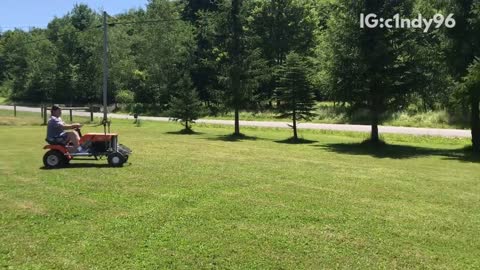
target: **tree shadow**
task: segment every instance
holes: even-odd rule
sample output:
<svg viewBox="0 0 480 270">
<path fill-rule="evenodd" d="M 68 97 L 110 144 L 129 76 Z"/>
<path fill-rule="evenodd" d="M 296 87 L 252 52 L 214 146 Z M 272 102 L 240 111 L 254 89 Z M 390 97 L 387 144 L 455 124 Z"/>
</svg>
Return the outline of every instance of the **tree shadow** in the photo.
<svg viewBox="0 0 480 270">
<path fill-rule="evenodd" d="M 183 129 L 179 131 L 175 131 L 167 132 L 164 134 L 175 135 L 201 135 L 205 133 L 198 132 L 191 130 Z"/>
<path fill-rule="evenodd" d="M 480 163 L 480 153 L 476 153 L 473 151 L 473 147 L 469 146 L 468 147 L 460 148 L 461 149 L 451 150 L 449 151 L 448 155 L 446 155 L 444 159 L 449 160 L 456 160 L 464 162 Z"/>
<path fill-rule="evenodd" d="M 405 159 L 428 156 L 439 156 L 449 160 L 456 160 L 464 162 L 480 163 L 480 155 L 474 153 L 470 148 L 450 149 L 442 149 L 426 148 L 413 146 L 401 145 L 381 144 L 376 146 L 369 143 L 340 143 L 338 144 L 314 145 L 314 147 L 319 147 L 331 152 L 353 155 L 365 155 L 377 158 Z"/>
<path fill-rule="evenodd" d="M 275 141 L 276 143 L 287 144 L 312 144 L 317 142 L 318 141 L 309 140 L 301 138 L 296 138 L 292 137 L 284 140 Z"/>
<path fill-rule="evenodd" d="M 245 134 L 238 134 L 240 135 L 234 134 L 230 134 L 228 135 L 221 135 L 214 138 L 206 138 L 209 140 L 213 140 L 229 142 L 252 141 L 255 141 L 259 139 L 258 137 L 243 135 Z"/>
</svg>

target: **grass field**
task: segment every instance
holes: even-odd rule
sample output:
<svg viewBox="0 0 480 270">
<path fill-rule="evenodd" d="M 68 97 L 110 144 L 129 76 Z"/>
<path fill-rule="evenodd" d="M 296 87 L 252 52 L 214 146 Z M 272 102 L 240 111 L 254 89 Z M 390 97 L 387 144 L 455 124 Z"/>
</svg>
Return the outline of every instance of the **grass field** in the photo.
<svg viewBox="0 0 480 270">
<path fill-rule="evenodd" d="M 140 128 L 129 122 L 115 121 L 112 128 L 121 134 L 120 140 L 135 151 L 127 166 L 117 169 L 105 167 L 106 161 L 73 161 L 70 168 L 55 170 L 43 170 L 42 162 L 45 127 L 40 126 L 41 117 L 24 113 L 13 119 L 10 112 L 0 112 L 0 268 L 29 269 L 156 269 L 160 268 L 191 269 L 231 268 L 236 269 L 342 269 L 399 268 L 480 269 L 480 160 L 467 154 L 463 149 L 469 140 L 388 135 L 383 138 L 390 144 L 379 150 L 372 150 L 360 144 L 366 135 L 349 133 L 310 131 L 302 131 L 301 135 L 312 143 L 295 145 L 282 142 L 292 134 L 287 130 L 243 128 L 242 132 L 251 137 L 239 141 L 226 135 L 232 131 L 230 127 L 210 126 L 196 126 L 197 135 L 178 135 L 179 124 L 144 122 Z M 102 127 L 87 125 L 83 132 L 101 131 Z"/>
</svg>

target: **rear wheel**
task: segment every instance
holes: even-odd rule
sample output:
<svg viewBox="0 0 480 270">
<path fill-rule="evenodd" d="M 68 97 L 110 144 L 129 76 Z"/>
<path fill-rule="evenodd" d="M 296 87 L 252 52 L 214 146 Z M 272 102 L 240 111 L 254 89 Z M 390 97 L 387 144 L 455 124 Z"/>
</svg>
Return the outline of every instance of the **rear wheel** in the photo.
<svg viewBox="0 0 480 270">
<path fill-rule="evenodd" d="M 116 152 L 108 155 L 108 164 L 113 167 L 122 167 L 125 162 L 126 161 L 123 155 L 117 152 Z"/>
<path fill-rule="evenodd" d="M 55 150 L 51 150 L 44 154 L 43 161 L 45 167 L 50 169 L 59 168 L 65 165 L 66 163 L 66 159 L 64 155 L 59 151 Z"/>
</svg>

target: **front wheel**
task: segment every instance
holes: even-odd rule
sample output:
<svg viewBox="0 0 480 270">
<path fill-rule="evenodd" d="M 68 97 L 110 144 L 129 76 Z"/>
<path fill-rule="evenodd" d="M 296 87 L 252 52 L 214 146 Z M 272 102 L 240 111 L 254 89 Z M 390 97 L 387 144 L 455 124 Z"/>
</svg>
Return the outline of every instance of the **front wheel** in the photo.
<svg viewBox="0 0 480 270">
<path fill-rule="evenodd" d="M 55 150 L 51 150 L 46 153 L 45 154 L 43 158 L 43 162 L 46 168 L 51 169 L 59 168 L 65 165 L 66 164 L 65 160 L 65 156 L 59 151 Z"/>
<path fill-rule="evenodd" d="M 108 155 L 108 164 L 113 167 L 121 167 L 125 163 L 125 159 L 123 155 L 117 152 L 116 152 Z"/>
</svg>

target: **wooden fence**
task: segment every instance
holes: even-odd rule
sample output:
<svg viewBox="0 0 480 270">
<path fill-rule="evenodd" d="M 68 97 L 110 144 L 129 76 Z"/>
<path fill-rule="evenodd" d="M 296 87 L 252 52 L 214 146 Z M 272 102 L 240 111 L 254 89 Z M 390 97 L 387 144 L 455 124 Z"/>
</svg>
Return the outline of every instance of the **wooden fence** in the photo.
<svg viewBox="0 0 480 270">
<path fill-rule="evenodd" d="M 94 122 L 94 111 L 98 110 L 99 106 L 78 107 L 63 107 L 61 106 L 63 112 L 68 111 L 69 113 L 69 118 L 70 122 L 73 122 L 73 111 L 78 111 L 80 110 L 90 112 L 90 121 Z M 42 105 L 37 109 L 40 111 L 41 117 L 43 120 L 43 124 L 46 125 L 47 123 L 48 113 L 50 106 Z M 17 104 L 12 104 L 14 117 L 18 116 L 17 115 Z M 36 108 L 36 106 L 32 107 L 33 106 L 27 106 L 31 108 Z"/>
</svg>

